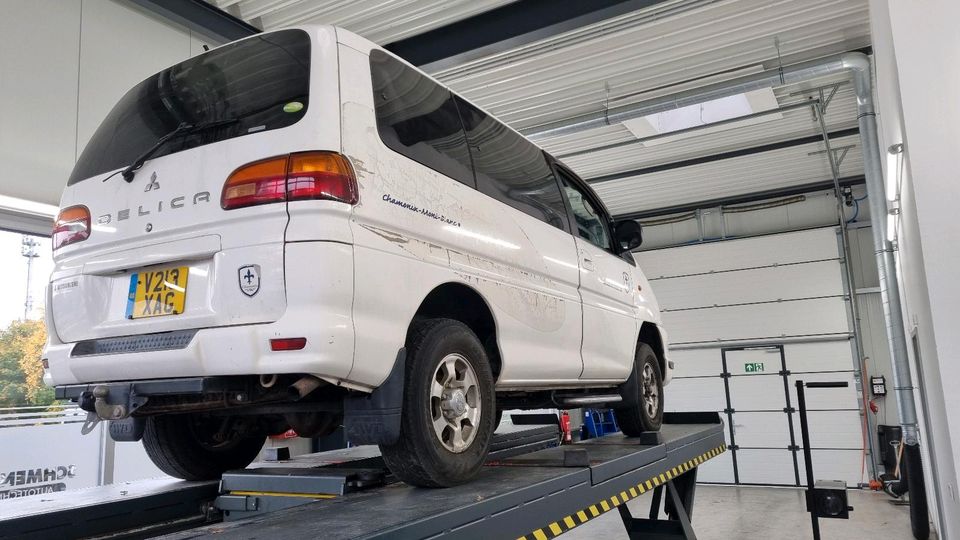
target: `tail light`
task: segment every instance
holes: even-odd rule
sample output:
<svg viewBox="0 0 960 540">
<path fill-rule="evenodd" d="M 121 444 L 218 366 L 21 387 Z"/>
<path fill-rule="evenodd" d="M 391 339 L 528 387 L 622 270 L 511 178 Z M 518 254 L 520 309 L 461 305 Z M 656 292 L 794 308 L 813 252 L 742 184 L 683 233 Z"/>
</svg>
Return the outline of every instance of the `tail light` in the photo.
<svg viewBox="0 0 960 540">
<path fill-rule="evenodd" d="M 220 205 L 226 210 L 269 203 L 298 200 L 333 200 L 355 205 L 358 201 L 358 189 L 355 175 L 349 161 L 343 156 L 334 152 L 304 152 L 258 161 L 240 167 L 230 175 L 224 185 Z"/>
<path fill-rule="evenodd" d="M 54 250 L 78 242 L 85 240 L 90 236 L 90 213 L 87 207 L 82 205 L 77 205 L 66 208 L 60 211 L 54 225 L 52 233 L 52 244 Z"/>
</svg>

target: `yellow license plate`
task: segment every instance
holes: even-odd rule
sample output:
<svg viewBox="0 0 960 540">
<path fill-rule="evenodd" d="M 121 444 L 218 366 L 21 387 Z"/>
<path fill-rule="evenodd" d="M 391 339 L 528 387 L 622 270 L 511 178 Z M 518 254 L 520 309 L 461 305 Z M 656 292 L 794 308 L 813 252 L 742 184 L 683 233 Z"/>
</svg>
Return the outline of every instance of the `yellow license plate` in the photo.
<svg viewBox="0 0 960 540">
<path fill-rule="evenodd" d="M 188 267 L 176 267 L 164 269 L 138 272 L 131 275 L 126 312 L 126 317 L 130 319 L 175 315 L 181 314 L 184 310 L 188 272 Z"/>
</svg>

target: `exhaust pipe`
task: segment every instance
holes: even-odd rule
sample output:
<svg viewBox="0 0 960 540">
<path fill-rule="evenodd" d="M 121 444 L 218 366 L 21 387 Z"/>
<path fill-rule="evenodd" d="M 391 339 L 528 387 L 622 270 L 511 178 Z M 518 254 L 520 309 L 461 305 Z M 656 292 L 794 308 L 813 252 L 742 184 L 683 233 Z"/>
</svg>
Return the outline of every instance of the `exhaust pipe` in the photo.
<svg viewBox="0 0 960 540">
<path fill-rule="evenodd" d="M 307 375 L 301 378 L 290 386 L 290 390 L 296 400 L 302 399 L 322 385 L 323 381 L 316 377 Z"/>
<path fill-rule="evenodd" d="M 276 374 L 267 375 L 262 373 L 259 378 L 259 382 L 262 388 L 270 388 L 274 386 L 277 381 L 278 377 Z"/>
</svg>

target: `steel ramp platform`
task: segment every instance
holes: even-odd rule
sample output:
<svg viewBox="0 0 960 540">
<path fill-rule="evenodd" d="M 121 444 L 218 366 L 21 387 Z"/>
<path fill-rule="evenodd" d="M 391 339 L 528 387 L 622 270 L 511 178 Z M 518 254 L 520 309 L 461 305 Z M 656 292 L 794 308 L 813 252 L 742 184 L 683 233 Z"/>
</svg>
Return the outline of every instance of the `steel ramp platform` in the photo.
<svg viewBox="0 0 960 540">
<path fill-rule="evenodd" d="M 659 444 L 645 444 L 643 440 L 616 434 L 567 446 L 546 449 L 493 462 L 485 467 L 477 479 L 465 485 L 443 489 L 423 489 L 395 483 L 241 520 L 210 525 L 166 536 L 166 540 L 187 540 L 212 535 L 234 538 L 306 538 L 321 535 L 326 539 L 354 538 L 375 539 L 414 539 L 447 537 L 461 539 L 524 538 L 541 540 L 556 537 L 652 490 L 658 498 L 666 485 L 670 485 L 668 509 L 672 511 L 670 520 L 637 520 L 627 513 L 623 518 L 632 538 L 646 538 L 648 533 L 657 538 L 693 538 L 688 518 L 692 505 L 696 466 L 725 451 L 723 424 L 716 413 L 678 413 L 667 415 Z M 685 476 L 682 489 L 674 489 L 674 480 Z"/>
</svg>

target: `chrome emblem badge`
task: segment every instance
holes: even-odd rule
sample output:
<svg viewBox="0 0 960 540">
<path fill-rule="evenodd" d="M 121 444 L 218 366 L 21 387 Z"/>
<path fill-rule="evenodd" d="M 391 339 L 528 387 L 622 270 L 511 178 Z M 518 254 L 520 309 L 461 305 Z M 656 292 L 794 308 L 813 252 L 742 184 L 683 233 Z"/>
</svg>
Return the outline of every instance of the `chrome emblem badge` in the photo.
<svg viewBox="0 0 960 540">
<path fill-rule="evenodd" d="M 153 172 L 150 178 L 149 182 L 146 186 L 144 192 L 148 192 L 152 190 L 160 190 L 160 185 L 157 180 L 157 176 L 156 172 Z"/>
<path fill-rule="evenodd" d="M 241 266 L 238 270 L 239 285 L 242 292 L 249 297 L 256 295 L 260 287 L 260 266 L 255 264 L 253 265 L 249 265 Z"/>
</svg>

